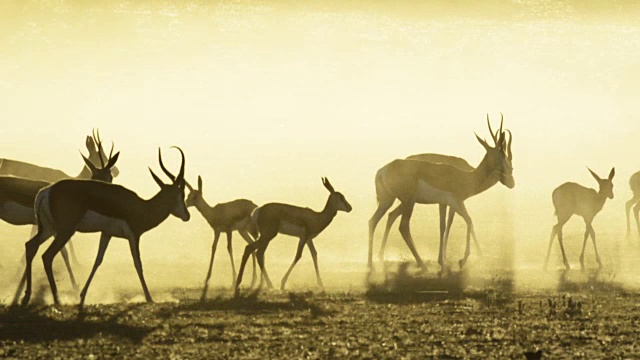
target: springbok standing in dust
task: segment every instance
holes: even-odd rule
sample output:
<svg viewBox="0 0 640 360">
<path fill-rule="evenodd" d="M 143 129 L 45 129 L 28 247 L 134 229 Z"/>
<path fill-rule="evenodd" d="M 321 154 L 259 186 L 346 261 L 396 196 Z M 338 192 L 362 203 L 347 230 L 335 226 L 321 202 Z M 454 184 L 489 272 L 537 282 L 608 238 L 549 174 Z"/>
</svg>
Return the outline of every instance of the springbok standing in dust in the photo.
<svg viewBox="0 0 640 360">
<path fill-rule="evenodd" d="M 304 246 L 307 245 L 311 253 L 319 287 L 324 287 L 319 271 L 317 259 L 317 252 L 312 240 L 330 224 L 339 211 L 350 212 L 352 208 L 343 195 L 335 190 L 327 178 L 323 178 L 322 183 L 330 194 L 323 210 L 318 212 L 311 209 L 282 203 L 269 203 L 257 208 L 252 215 L 253 220 L 259 234 L 258 240 L 246 246 L 242 259 L 235 287 L 235 295 L 239 296 L 239 289 L 248 257 L 257 250 L 257 258 L 262 274 L 269 288 L 273 287 L 265 269 L 264 260 L 264 254 L 271 240 L 279 233 L 299 237 L 297 250 L 294 260 L 281 282 L 281 289 L 284 290 L 286 282 L 292 270 L 301 257 Z"/>
<path fill-rule="evenodd" d="M 227 246 L 232 268 L 232 286 L 234 285 L 237 277 L 236 270 L 234 263 L 232 245 L 232 231 L 238 231 L 242 238 L 249 244 L 253 243 L 255 238 L 258 236 L 252 223 L 251 214 L 258 206 L 251 201 L 246 199 L 239 199 L 224 203 L 219 203 L 212 207 L 209 205 L 203 197 L 202 186 L 202 178 L 198 176 L 197 189 L 194 189 L 187 181 L 186 185 L 190 192 L 187 197 L 186 202 L 187 207 L 195 206 L 197 210 L 201 213 L 214 232 L 214 240 L 212 245 L 210 262 L 203 290 L 201 297 L 201 301 L 205 301 L 208 289 L 209 280 L 211 276 L 215 253 L 220 235 L 223 231 L 227 236 Z M 254 252 L 253 257 L 253 271 L 252 286 L 255 282 L 256 276 L 256 261 Z"/>
<path fill-rule="evenodd" d="M 629 237 L 631 233 L 630 222 L 630 213 L 632 206 L 636 224 L 638 231 L 638 236 L 640 236 L 640 176 L 640 170 L 631 176 L 629 182 L 630 189 L 632 190 L 633 195 L 631 199 L 626 202 L 626 217 L 627 233 L 627 237 Z"/>
<path fill-rule="evenodd" d="M 89 285 L 102 261 L 111 237 L 120 237 L 128 240 L 135 267 L 147 302 L 153 302 L 144 278 L 139 246 L 141 235 L 163 222 L 169 215 L 173 215 L 185 221 L 189 220 L 190 216 L 185 204 L 184 187 L 185 158 L 181 148 L 176 148 L 181 152 L 182 160 L 178 176 L 173 175 L 164 166 L 159 148 L 158 156 L 161 169 L 172 180 L 172 184 L 166 184 L 149 168 L 153 178 L 161 190 L 149 200 L 142 199 L 134 192 L 120 185 L 88 180 L 62 180 L 40 191 L 37 196 L 35 205 L 38 222 L 38 234 L 25 244 L 27 264 L 24 275 L 13 302 L 17 302 L 22 285 L 26 280 L 26 288 L 22 306 L 29 303 L 32 287 L 32 263 L 40 245 L 50 236 L 55 235 L 54 240 L 42 256 L 44 266 L 56 305 L 60 304 L 57 288 L 52 270 L 52 260 L 76 231 L 87 232 L 102 232 L 96 259 L 88 279 L 81 293 L 80 307 L 83 306 Z"/>
<path fill-rule="evenodd" d="M 430 204 L 444 204 L 463 217 L 467 225 L 467 242 L 464 258 L 459 261 L 460 268 L 464 267 L 470 253 L 470 238 L 474 233 L 473 224 L 464 204 L 464 200 L 486 190 L 499 181 L 509 188 L 515 187 L 512 163 L 513 156 L 511 151 L 512 137 L 506 140 L 506 133 L 511 131 L 499 129 L 498 139 L 489 127 L 496 146 L 493 147 L 476 135 L 477 140 L 485 149 L 486 153 L 478 167 L 472 171 L 465 171 L 447 164 L 436 164 L 418 160 L 395 160 L 381 168 L 376 174 L 375 181 L 378 207 L 369 221 L 369 242 L 368 263 L 370 274 L 374 270 L 372 258 L 374 232 L 379 221 L 393 204 L 396 198 L 400 200 L 402 209 L 400 229 L 402 236 L 420 267 L 426 272 L 426 268 L 415 247 L 411 234 L 409 225 L 415 203 Z M 446 245 L 441 237 L 439 262 L 443 270 L 445 266 L 444 251 Z"/>
<path fill-rule="evenodd" d="M 570 266 L 565 253 L 562 229 L 565 223 L 575 214 L 581 216 L 584 220 L 586 227 L 580 259 L 581 268 L 584 269 L 584 253 L 588 237 L 591 236 L 595 252 L 596 260 L 600 268 L 602 268 L 602 263 L 597 249 L 595 232 L 592 225 L 593 218 L 601 211 L 607 198 L 613 199 L 613 185 L 612 180 L 615 174 L 615 168 L 612 168 L 607 179 L 602 179 L 590 169 L 588 169 L 591 174 L 598 182 L 599 188 L 597 192 L 593 189 L 585 187 L 579 184 L 571 182 L 564 183 L 555 189 L 552 194 L 552 199 L 558 222 L 553 226 L 544 265 L 545 270 L 547 267 L 552 245 L 555 236 L 557 235 L 564 263 L 566 269 L 569 270 Z"/>
</svg>

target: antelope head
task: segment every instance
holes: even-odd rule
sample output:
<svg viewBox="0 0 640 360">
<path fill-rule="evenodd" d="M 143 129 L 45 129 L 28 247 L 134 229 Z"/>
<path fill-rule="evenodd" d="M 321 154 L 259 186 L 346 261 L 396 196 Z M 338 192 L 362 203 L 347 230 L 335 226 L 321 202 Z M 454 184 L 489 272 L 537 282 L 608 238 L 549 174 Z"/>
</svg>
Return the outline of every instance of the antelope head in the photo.
<svg viewBox="0 0 640 360">
<path fill-rule="evenodd" d="M 590 169 L 587 167 L 592 176 L 595 178 L 599 185 L 599 194 L 603 195 L 610 199 L 614 199 L 613 189 L 613 185 L 612 180 L 615 175 L 615 168 L 612 168 L 607 179 L 602 179 Z"/>
<path fill-rule="evenodd" d="M 322 177 L 322 182 L 325 187 L 330 193 L 328 203 L 330 207 L 339 211 L 349 212 L 352 210 L 352 206 L 348 203 L 344 195 L 339 192 L 336 192 L 326 177 Z"/>
<path fill-rule="evenodd" d="M 202 190 L 202 180 L 201 176 L 198 176 L 198 178 L 197 189 L 194 189 L 189 183 L 185 181 L 185 183 L 190 192 L 189 193 L 186 199 L 186 206 L 189 207 L 196 206 L 197 203 L 203 199 Z"/>
<path fill-rule="evenodd" d="M 99 130 L 94 129 L 91 136 L 87 136 L 85 141 L 85 145 L 89 153 L 88 159 L 94 164 L 102 163 L 102 159 L 107 157 L 102 146 L 102 142 L 99 134 Z M 112 178 L 119 176 L 119 169 L 115 166 L 111 168 Z"/>
<path fill-rule="evenodd" d="M 112 170 L 119 157 L 120 151 L 113 155 L 113 143 L 111 149 L 108 159 L 106 157 L 106 164 L 102 156 L 98 155 L 101 167 L 97 167 L 90 159 L 86 157 L 81 153 L 81 155 L 86 165 L 90 170 L 92 174 L 91 179 L 96 180 L 102 181 L 110 183 L 113 181 L 113 177 Z M 99 147 L 102 146 L 100 142 Z"/>
<path fill-rule="evenodd" d="M 190 219 L 190 215 L 185 204 L 185 196 L 184 191 L 186 182 L 184 178 L 185 166 L 185 157 L 183 151 L 178 147 L 174 146 L 180 153 L 182 158 L 181 165 L 178 175 L 176 176 L 167 170 L 163 163 L 160 147 L 158 153 L 158 158 L 160 166 L 163 171 L 172 182 L 171 184 L 165 184 L 149 167 L 149 170 L 154 180 L 160 187 L 160 192 L 166 194 L 167 198 L 172 199 L 170 213 L 184 221 L 188 221 Z"/>
<path fill-rule="evenodd" d="M 486 151 L 485 159 L 489 160 L 489 165 L 492 170 L 492 174 L 498 174 L 498 181 L 510 189 L 515 187 L 515 180 L 513 176 L 512 155 L 511 144 L 512 146 L 512 135 L 509 130 L 503 131 L 503 116 L 501 112 L 501 121 L 500 128 L 494 133 L 491 127 L 488 113 L 487 116 L 487 123 L 494 145 L 492 146 L 482 139 L 476 134 L 476 138 L 485 149 Z M 506 136 L 507 132 L 509 134 L 508 141 Z"/>
</svg>

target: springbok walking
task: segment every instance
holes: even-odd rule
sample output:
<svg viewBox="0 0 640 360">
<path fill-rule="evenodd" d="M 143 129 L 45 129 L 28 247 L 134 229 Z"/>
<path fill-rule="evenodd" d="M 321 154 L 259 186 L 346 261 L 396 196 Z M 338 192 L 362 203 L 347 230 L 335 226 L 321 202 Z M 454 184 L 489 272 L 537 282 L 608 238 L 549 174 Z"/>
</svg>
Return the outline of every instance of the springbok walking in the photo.
<svg viewBox="0 0 640 360">
<path fill-rule="evenodd" d="M 297 250 L 294 260 L 280 283 L 282 291 L 290 274 L 294 267 L 301 257 L 304 246 L 307 245 L 311 253 L 315 269 L 318 285 L 324 287 L 319 271 L 317 259 L 317 253 L 312 240 L 330 224 L 339 211 L 350 212 L 352 208 L 343 195 L 335 190 L 327 178 L 322 178 L 323 184 L 330 194 L 323 210 L 319 212 L 310 209 L 282 203 L 269 203 L 254 210 L 252 217 L 260 237 L 254 242 L 246 246 L 240 267 L 235 288 L 235 296 L 239 295 L 239 289 L 248 257 L 257 250 L 257 259 L 264 278 L 269 288 L 273 287 L 265 269 L 264 254 L 271 240 L 279 233 L 299 237 Z"/>
<path fill-rule="evenodd" d="M 496 136 L 488 126 L 495 143 L 493 147 L 476 135 L 477 140 L 484 148 L 486 153 L 478 167 L 471 171 L 465 171 L 449 164 L 438 164 L 417 160 L 395 160 L 381 168 L 376 174 L 375 182 L 378 207 L 369 221 L 369 242 L 368 263 L 370 274 L 374 270 L 372 258 L 374 232 L 379 221 L 393 204 L 396 198 L 400 200 L 402 213 L 400 228 L 402 236 L 420 267 L 426 272 L 426 268 L 415 247 L 411 234 L 409 224 L 415 203 L 430 204 L 441 204 L 449 206 L 464 219 L 467 225 L 467 239 L 465 255 L 458 263 L 463 268 L 470 254 L 470 237 L 475 235 L 472 221 L 464 204 L 464 200 L 486 190 L 499 181 L 509 188 L 515 187 L 512 163 L 513 156 L 511 149 L 512 139 L 510 130 L 502 131 L 502 126 Z M 441 237 L 439 263 L 444 268 L 444 250 L 447 246 L 443 242 L 444 237 Z M 445 226 L 441 216 L 441 229 Z M 506 139 L 507 131 L 510 136 Z"/>
<path fill-rule="evenodd" d="M 91 232 L 102 232 L 97 256 L 89 277 L 81 293 L 80 307 L 84 304 L 89 285 L 102 261 L 111 237 L 120 237 L 128 240 L 135 267 L 147 302 L 153 302 L 144 278 L 139 246 L 141 235 L 157 226 L 171 214 L 187 222 L 190 216 L 185 204 L 184 187 L 185 158 L 181 148 L 176 148 L 181 152 L 182 160 L 180 170 L 177 177 L 170 173 L 163 164 L 160 149 L 158 153 L 160 167 L 171 180 L 172 184 L 164 184 L 150 168 L 153 179 L 160 186 L 160 191 L 149 200 L 142 199 L 134 192 L 121 186 L 102 182 L 87 180 L 62 180 L 40 191 L 37 196 L 35 204 L 39 229 L 37 235 L 25 244 L 27 264 L 22 282 L 26 281 L 26 291 L 21 305 L 27 305 L 31 296 L 32 282 L 31 270 L 33 260 L 39 247 L 48 237 L 55 235 L 54 240 L 42 256 L 45 270 L 57 306 L 60 302 L 51 265 L 56 255 L 76 231 Z M 18 298 L 21 284 L 14 300 Z"/>
<path fill-rule="evenodd" d="M 212 207 L 209 205 L 203 197 L 202 184 L 202 178 L 198 176 L 197 189 L 194 189 L 187 181 L 186 185 L 190 192 L 187 197 L 186 202 L 187 207 L 195 206 L 197 210 L 201 213 L 214 232 L 214 239 L 211 250 L 211 256 L 203 290 L 201 297 L 201 301 L 205 301 L 207 293 L 209 281 L 212 273 L 212 268 L 215 254 L 220 234 L 224 232 L 227 236 L 227 246 L 232 268 L 232 287 L 235 283 L 236 279 L 236 269 L 234 264 L 232 244 L 232 231 L 238 231 L 242 238 L 249 244 L 253 243 L 254 239 L 258 236 L 255 228 L 252 223 L 251 214 L 253 210 L 257 208 L 257 205 L 251 201 L 246 199 L 239 199 L 224 203 L 219 203 Z M 252 286 L 255 282 L 256 274 L 256 263 L 255 254 L 253 254 L 253 271 Z"/>
<path fill-rule="evenodd" d="M 591 174 L 598 182 L 599 188 L 597 192 L 593 189 L 571 182 L 564 183 L 555 189 L 552 194 L 552 199 L 558 222 L 553 226 L 544 265 L 545 270 L 547 267 L 552 245 L 555 236 L 557 235 L 564 263 L 566 269 L 569 270 L 570 266 L 564 250 L 562 229 L 565 223 L 575 214 L 581 216 L 584 220 L 586 227 L 580 259 L 581 268 L 584 269 L 584 253 L 588 237 L 591 236 L 595 252 L 596 260 L 600 269 L 602 266 L 601 260 L 597 249 L 595 232 L 592 225 L 593 218 L 601 211 L 607 198 L 613 199 L 613 185 L 612 180 L 615 174 L 615 168 L 612 168 L 607 179 L 602 179 L 590 169 L 588 169 Z"/>
<path fill-rule="evenodd" d="M 630 223 L 630 211 L 633 206 L 634 217 L 638 231 L 638 236 L 640 236 L 640 216 L 639 218 L 640 210 L 640 170 L 631 176 L 629 181 L 629 185 L 632 191 L 633 195 L 631 199 L 626 202 L 626 214 L 627 236 L 630 236 L 631 232 Z"/>
</svg>

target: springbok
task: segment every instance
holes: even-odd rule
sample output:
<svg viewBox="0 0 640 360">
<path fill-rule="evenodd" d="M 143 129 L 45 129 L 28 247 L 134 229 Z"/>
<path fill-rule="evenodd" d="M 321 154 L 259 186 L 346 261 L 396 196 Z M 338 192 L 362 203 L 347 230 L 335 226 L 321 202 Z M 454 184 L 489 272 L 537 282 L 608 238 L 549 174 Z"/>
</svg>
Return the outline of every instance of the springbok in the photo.
<svg viewBox="0 0 640 360">
<path fill-rule="evenodd" d="M 243 274 L 248 258 L 253 252 L 257 250 L 257 258 L 262 274 L 269 288 L 273 287 L 265 269 L 264 254 L 271 240 L 279 233 L 299 237 L 297 250 L 294 260 L 281 281 L 281 289 L 284 290 L 286 282 L 292 270 L 301 257 L 303 248 L 307 245 L 312 256 L 318 285 L 324 287 L 319 271 L 317 259 L 317 252 L 312 240 L 330 224 L 339 211 L 350 212 L 352 208 L 343 195 L 335 190 L 327 178 L 322 178 L 323 184 L 330 194 L 323 210 L 319 212 L 310 209 L 282 203 L 269 203 L 255 209 L 251 216 L 259 234 L 258 240 L 246 246 L 242 259 L 235 287 L 235 295 L 239 296 L 239 287 L 242 281 Z"/>
<path fill-rule="evenodd" d="M 629 184 L 633 194 L 632 198 L 626 202 L 626 216 L 627 232 L 627 236 L 630 236 L 631 231 L 630 226 L 630 212 L 632 205 L 633 207 L 634 216 L 638 232 L 638 236 L 640 236 L 640 220 L 639 216 L 640 210 L 640 171 L 635 173 L 630 177 Z"/>
<path fill-rule="evenodd" d="M 42 181 L 49 183 L 53 183 L 63 179 L 68 179 L 72 178 L 79 179 L 88 179 L 92 178 L 92 171 L 89 165 L 85 165 L 77 176 L 73 177 L 60 170 L 40 166 L 25 162 L 8 159 L 0 159 L 0 175 L 20 177 L 21 178 Z M 91 136 L 86 136 L 85 145 L 89 153 L 88 159 L 90 164 L 96 164 L 101 163 L 103 158 L 106 158 L 100 137 L 99 130 L 94 129 Z M 78 263 L 77 257 L 71 241 L 68 246 L 75 263 Z M 111 170 L 111 178 L 119 176 L 119 172 L 118 168 L 114 166 Z M 32 237 L 36 232 L 32 232 Z"/>
<path fill-rule="evenodd" d="M 201 213 L 214 232 L 214 239 L 211 250 L 211 257 L 201 298 L 201 301 L 205 301 L 208 289 L 209 280 L 211 276 L 215 253 L 220 235 L 223 231 L 227 236 L 227 246 L 232 268 L 232 287 L 236 280 L 236 269 L 234 263 L 232 245 L 232 232 L 237 231 L 248 244 L 252 244 L 257 235 L 255 228 L 252 224 L 251 215 L 252 211 L 257 208 L 257 205 L 251 201 L 246 199 L 239 199 L 224 203 L 219 203 L 212 207 L 209 205 L 203 197 L 202 184 L 202 178 L 198 176 L 197 190 L 195 189 L 186 181 L 186 185 L 190 192 L 187 197 L 186 202 L 187 207 L 195 206 L 197 210 Z M 256 271 L 255 254 L 253 254 L 253 275 L 252 284 L 255 283 Z"/>
<path fill-rule="evenodd" d="M 439 164 L 447 164 L 458 168 L 465 171 L 473 171 L 475 168 L 462 158 L 453 156 L 431 153 L 412 155 L 406 158 L 409 160 L 419 160 Z M 445 217 L 447 217 L 447 212 L 448 206 L 445 204 L 439 204 L 440 230 L 440 236 L 439 261 L 444 262 L 446 258 L 446 246 L 448 242 L 448 235 L 455 215 L 454 211 L 449 210 L 449 216 L 445 225 Z M 399 205 L 389 213 L 378 257 L 380 262 L 384 263 L 384 254 L 390 231 L 392 226 L 395 221 L 402 213 L 402 206 Z M 480 252 L 480 248 L 474 233 L 472 235 L 477 251 Z M 495 144 L 497 140 L 492 134 Z"/>
<path fill-rule="evenodd" d="M 80 307 L 83 306 L 88 289 L 97 269 L 102 261 L 111 237 L 120 237 L 128 240 L 135 267 L 147 302 L 153 302 L 144 278 L 139 246 L 141 235 L 157 226 L 171 214 L 187 222 L 190 216 L 185 204 L 184 187 L 185 156 L 181 149 L 176 147 L 180 151 L 182 158 L 180 170 L 177 177 L 170 173 L 163 164 L 159 148 L 158 155 L 160 166 L 164 173 L 172 180 L 172 184 L 166 184 L 149 168 L 154 181 L 160 186 L 160 191 L 149 200 L 142 199 L 134 192 L 122 186 L 90 180 L 62 180 L 40 191 L 37 196 L 35 205 L 39 229 L 35 237 L 25 244 L 27 263 L 22 282 L 26 281 L 26 291 L 21 305 L 28 304 L 31 294 L 32 282 L 31 271 L 33 259 L 40 245 L 51 235 L 55 235 L 54 240 L 42 256 L 45 270 L 57 306 L 60 302 L 51 265 L 55 256 L 76 231 L 91 232 L 102 232 L 97 256 L 89 277 L 81 293 Z M 21 284 L 14 300 L 18 298 Z"/>
<path fill-rule="evenodd" d="M 45 181 L 49 183 L 53 183 L 63 179 L 68 179 L 72 178 L 79 179 L 90 179 L 93 175 L 88 165 L 84 167 L 77 176 L 73 177 L 60 170 L 40 166 L 20 161 L 8 159 L 0 159 L 0 175 L 12 176 L 29 179 Z M 99 144 L 101 143 L 99 131 L 94 131 L 92 136 L 86 136 L 85 145 L 89 153 L 88 159 L 90 163 L 97 164 L 101 161 L 100 159 L 106 156 L 103 149 Z M 117 167 L 113 167 L 111 170 L 113 178 L 119 176 L 119 171 Z"/>
<path fill-rule="evenodd" d="M 368 263 L 370 274 L 374 271 L 372 258 L 374 232 L 378 223 L 397 198 L 401 203 L 401 216 L 400 231 L 404 240 L 411 251 L 418 265 L 426 272 L 426 267 L 415 248 L 409 225 L 415 203 L 430 204 L 436 203 L 449 206 L 465 220 L 467 227 L 467 238 L 465 255 L 458 263 L 463 268 L 470 254 L 470 238 L 474 233 L 473 224 L 464 204 L 464 200 L 486 190 L 499 181 L 509 188 L 515 187 L 512 163 L 513 156 L 511 149 L 512 139 L 510 130 L 502 131 L 502 126 L 496 136 L 488 126 L 495 143 L 494 148 L 476 134 L 477 141 L 484 147 L 486 153 L 478 167 L 471 171 L 465 171 L 449 164 L 438 164 L 417 160 L 394 160 L 377 171 L 375 179 L 376 192 L 378 207 L 369 221 L 369 242 Z M 441 237 L 439 262 L 444 270 L 444 250 L 446 246 Z M 506 131 L 510 134 L 508 142 L 506 138 Z M 441 216 L 441 230 L 444 225 Z"/>
<path fill-rule="evenodd" d="M 565 267 L 569 271 L 570 266 L 566 256 L 563 244 L 562 226 L 575 214 L 581 216 L 584 220 L 586 227 L 580 259 L 581 268 L 584 269 L 584 253 L 587 240 L 590 234 L 593 243 L 597 262 L 600 268 L 602 268 L 602 264 L 597 250 L 595 232 L 592 225 L 593 218 L 601 211 L 607 198 L 613 199 L 613 185 L 612 180 L 615 174 L 615 168 L 612 168 L 607 179 L 602 179 L 590 169 L 588 169 L 591 174 L 596 180 L 599 186 L 598 193 L 593 189 L 571 182 L 564 183 L 555 189 L 552 194 L 552 199 L 558 222 L 552 229 L 547 254 L 544 265 L 545 270 L 547 267 L 552 245 L 555 235 L 557 235 Z"/>
</svg>

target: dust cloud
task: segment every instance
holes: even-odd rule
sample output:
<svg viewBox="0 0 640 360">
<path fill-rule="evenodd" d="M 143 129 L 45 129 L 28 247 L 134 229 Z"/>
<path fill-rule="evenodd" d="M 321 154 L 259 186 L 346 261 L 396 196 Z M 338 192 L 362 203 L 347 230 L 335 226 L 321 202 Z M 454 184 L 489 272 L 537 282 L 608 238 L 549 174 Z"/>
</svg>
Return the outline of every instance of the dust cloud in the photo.
<svg viewBox="0 0 640 360">
<path fill-rule="evenodd" d="M 639 169 L 637 158 L 640 38 L 639 7 L 635 2 L 469 1 L 387 2 L 193 1 L 175 2 L 122 0 L 115 2 L 48 1 L 39 2 L 3 1 L 0 5 L 0 113 L 3 135 L 0 156 L 62 169 L 71 174 L 79 172 L 82 162 L 77 152 L 94 126 L 121 152 L 117 182 L 148 198 L 158 190 L 146 167 L 158 169 L 156 150 L 161 146 L 167 167 L 177 170 L 180 158 L 167 147 L 178 144 L 186 152 L 187 180 L 193 183 L 199 174 L 205 180 L 204 198 L 211 204 L 245 197 L 259 204 L 276 201 L 322 209 L 328 195 L 319 178 L 326 176 L 354 207 L 350 214 L 339 213 L 331 224 L 315 241 L 326 286 L 362 288 L 367 256 L 367 221 L 375 209 L 374 173 L 391 160 L 426 151 L 461 156 L 476 167 L 485 153 L 473 135 L 489 138 L 485 117 L 488 112 L 496 126 L 501 112 L 513 134 L 515 188 L 510 190 L 500 184 L 466 201 L 484 254 L 480 258 L 473 247 L 469 267 L 495 273 L 514 271 L 518 287 L 554 287 L 558 282 L 558 272 L 541 270 L 554 218 L 550 192 L 563 182 L 572 181 L 596 188 L 586 166 L 603 176 L 615 165 L 614 200 L 608 200 L 593 223 L 604 265 L 600 275 L 631 286 L 638 285 L 640 242 L 636 236 L 625 238 L 624 203 L 631 195 L 627 179 Z M 193 207 L 188 224 L 171 218 L 142 237 L 141 252 L 150 289 L 154 294 L 177 286 L 202 286 L 214 233 Z M 114 238 L 87 299 L 93 303 L 120 299 L 121 294 L 140 290 L 126 242 Z M 438 221 L 437 206 L 417 205 L 411 227 L 420 256 L 428 260 L 430 269 L 437 272 Z M 3 290 L 17 267 L 30 229 L 0 224 L 3 235 Z M 274 280 L 279 279 L 293 259 L 296 240 L 280 234 L 267 250 L 267 264 Z M 576 217 L 564 227 L 565 244 L 572 267 L 577 269 L 584 224 Z M 98 234 L 78 235 L 73 240 L 82 263 L 79 279 L 84 279 L 96 254 Z M 224 235 L 217 250 L 212 286 L 229 286 L 232 275 Z M 314 286 L 316 277 L 307 250 L 288 282 L 291 288 Z M 448 258 L 455 264 L 464 251 L 465 226 L 458 216 L 452 230 Z M 387 249 L 388 261 L 414 261 L 394 225 Z M 235 233 L 233 250 L 237 267 L 245 244 Z M 550 269 L 562 268 L 557 241 L 551 254 Z M 587 244 L 586 267 L 596 268 L 592 245 Z M 377 227 L 374 255 L 378 250 L 386 216 Z M 37 256 L 34 271 L 42 276 L 42 264 Z M 60 285 L 66 288 L 64 271 L 58 271 Z"/>
</svg>

